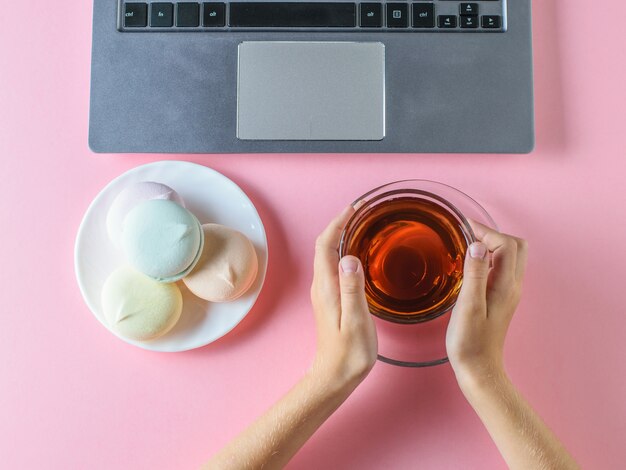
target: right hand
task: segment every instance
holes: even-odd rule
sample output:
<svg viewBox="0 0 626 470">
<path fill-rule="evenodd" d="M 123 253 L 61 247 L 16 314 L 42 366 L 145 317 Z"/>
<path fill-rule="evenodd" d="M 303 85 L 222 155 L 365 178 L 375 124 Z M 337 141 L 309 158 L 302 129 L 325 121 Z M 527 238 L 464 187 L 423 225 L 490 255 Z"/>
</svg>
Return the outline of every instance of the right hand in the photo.
<svg viewBox="0 0 626 470">
<path fill-rule="evenodd" d="M 316 358 L 310 372 L 329 387 L 337 387 L 338 391 L 350 393 L 368 374 L 376 362 L 377 352 L 377 337 L 374 322 L 369 310 L 365 294 L 363 267 L 359 259 L 353 256 L 346 256 L 340 260 L 337 249 L 343 227 L 355 211 L 350 205 L 340 215 L 335 218 L 317 239 L 314 263 L 314 276 L 311 288 L 311 299 L 316 320 L 318 341 Z"/>
<path fill-rule="evenodd" d="M 503 350 L 506 334 L 513 315 L 520 299 L 522 280 L 524 275 L 527 257 L 527 243 L 523 239 L 500 233 L 472 220 L 471 224 L 478 241 L 469 246 L 466 254 L 463 277 L 463 284 L 447 330 L 446 345 L 448 356 L 461 389 L 467 394 L 469 388 L 498 376 L 504 375 Z M 491 264 L 489 252 L 492 253 Z"/>
</svg>

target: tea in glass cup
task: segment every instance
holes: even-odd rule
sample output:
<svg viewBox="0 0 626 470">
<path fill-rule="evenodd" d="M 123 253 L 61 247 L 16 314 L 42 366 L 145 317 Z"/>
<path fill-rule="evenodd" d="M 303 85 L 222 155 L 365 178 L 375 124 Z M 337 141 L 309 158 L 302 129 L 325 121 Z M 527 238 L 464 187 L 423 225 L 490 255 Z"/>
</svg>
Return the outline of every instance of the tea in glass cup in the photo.
<svg viewBox="0 0 626 470">
<path fill-rule="evenodd" d="M 355 255 L 362 261 L 365 277 L 365 291 L 370 311 L 376 316 L 380 352 L 389 349 L 391 340 L 394 346 L 413 344 L 424 349 L 424 339 L 416 341 L 418 330 L 444 347 L 447 321 L 431 321 L 450 311 L 454 306 L 462 285 L 464 260 L 468 246 L 476 240 L 467 218 L 497 229 L 495 222 L 475 200 L 451 186 L 427 180 L 404 180 L 377 187 L 360 197 L 353 205 L 355 212 L 342 231 L 339 252 L 340 256 Z M 411 358 L 397 359 L 378 353 L 379 360 L 395 365 L 407 367 L 426 367 L 448 362 L 443 353 L 437 353 L 438 359 L 432 359 L 432 351 L 428 360 Z M 417 325 L 428 320 L 428 324 Z M 405 351 L 401 356 L 409 356 Z"/>
<path fill-rule="evenodd" d="M 359 257 L 364 267 L 366 294 L 373 313 L 393 316 L 395 320 L 401 322 L 425 318 L 434 312 L 445 311 L 453 306 L 461 286 L 464 257 L 468 244 L 467 235 L 458 217 L 438 201 L 413 195 L 391 198 L 369 208 L 362 213 L 358 225 L 352 233 L 345 252 Z"/>
<path fill-rule="evenodd" d="M 340 255 L 354 255 L 360 259 L 364 269 L 366 295 L 371 312 L 381 318 L 398 323 L 417 323 L 434 318 L 450 310 L 454 305 L 462 284 L 464 259 L 468 245 L 475 241 L 473 232 L 463 211 L 469 212 L 471 216 L 488 225 L 495 225 L 487 213 L 472 198 L 449 186 L 427 180 L 407 180 L 384 185 L 369 192 L 355 202 L 355 212 L 344 228 L 341 239 Z"/>
</svg>

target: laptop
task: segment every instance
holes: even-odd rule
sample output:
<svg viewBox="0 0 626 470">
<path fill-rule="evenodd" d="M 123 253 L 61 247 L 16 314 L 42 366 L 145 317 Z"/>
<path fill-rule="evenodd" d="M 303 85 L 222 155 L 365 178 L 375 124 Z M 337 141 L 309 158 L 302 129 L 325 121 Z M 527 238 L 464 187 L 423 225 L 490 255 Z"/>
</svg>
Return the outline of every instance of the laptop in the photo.
<svg viewBox="0 0 626 470">
<path fill-rule="evenodd" d="M 467 3 L 454 0 L 408 1 L 280 1 L 236 0 L 220 2 L 158 2 L 150 0 L 94 0 L 89 141 L 92 151 L 106 153 L 445 153 L 529 153 L 534 147 L 534 133 L 531 22 L 531 0 L 481 0 Z"/>
</svg>

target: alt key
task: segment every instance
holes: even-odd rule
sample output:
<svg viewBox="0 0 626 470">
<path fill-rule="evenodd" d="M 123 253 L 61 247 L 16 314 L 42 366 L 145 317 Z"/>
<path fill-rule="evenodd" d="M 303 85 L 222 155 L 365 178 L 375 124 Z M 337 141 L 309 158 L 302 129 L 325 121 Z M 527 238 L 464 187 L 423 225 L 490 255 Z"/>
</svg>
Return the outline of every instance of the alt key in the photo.
<svg viewBox="0 0 626 470">
<path fill-rule="evenodd" d="M 225 27 L 225 3 L 203 3 L 203 26 L 208 27 Z"/>
<path fill-rule="evenodd" d="M 360 3 L 360 27 L 373 28 L 371 27 L 377 28 L 382 27 L 382 4 L 378 3 Z"/>
</svg>

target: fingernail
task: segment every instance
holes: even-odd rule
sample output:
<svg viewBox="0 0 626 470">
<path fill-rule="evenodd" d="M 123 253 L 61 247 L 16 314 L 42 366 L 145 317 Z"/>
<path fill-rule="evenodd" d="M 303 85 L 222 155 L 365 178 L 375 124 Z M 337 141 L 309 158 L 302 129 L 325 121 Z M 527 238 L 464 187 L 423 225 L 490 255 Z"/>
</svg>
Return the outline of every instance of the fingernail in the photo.
<svg viewBox="0 0 626 470">
<path fill-rule="evenodd" d="M 474 242 L 476 243 L 472 243 L 469 247 L 469 252 L 471 257 L 473 258 L 484 259 L 487 253 L 487 246 L 480 242 Z"/>
<path fill-rule="evenodd" d="M 359 265 L 358 259 L 354 257 L 350 256 L 345 256 L 347 257 L 342 258 L 340 262 L 341 267 L 343 272 L 348 273 L 352 273 L 357 272 Z"/>
</svg>

